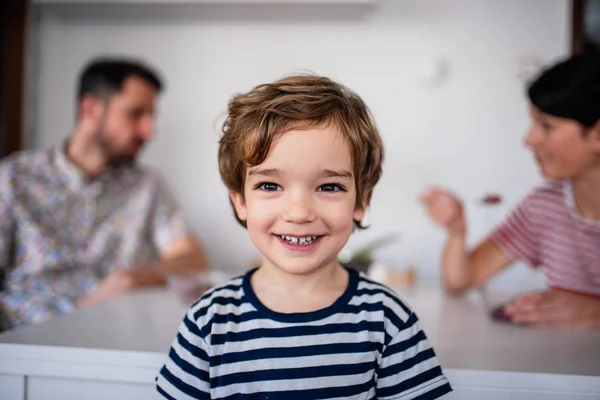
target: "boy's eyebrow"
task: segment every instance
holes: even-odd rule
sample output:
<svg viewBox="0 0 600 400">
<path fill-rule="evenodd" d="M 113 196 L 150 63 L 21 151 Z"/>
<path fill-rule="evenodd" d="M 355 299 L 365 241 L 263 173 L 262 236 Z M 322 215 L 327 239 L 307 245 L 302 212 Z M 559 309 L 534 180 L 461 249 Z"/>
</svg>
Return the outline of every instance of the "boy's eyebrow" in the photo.
<svg viewBox="0 0 600 400">
<path fill-rule="evenodd" d="M 337 170 L 323 169 L 319 171 L 319 175 L 320 177 L 329 178 L 335 178 L 352 179 L 353 177 L 353 173 L 347 170 Z"/>
<path fill-rule="evenodd" d="M 341 170 L 321 169 L 318 173 L 319 178 L 332 178 L 353 179 L 353 173 L 347 170 Z M 249 176 L 259 176 L 273 177 L 277 178 L 281 176 L 281 170 L 275 168 L 267 169 L 256 168 L 248 171 Z"/>
<path fill-rule="evenodd" d="M 252 169 L 248 171 L 248 175 L 250 176 L 259 175 L 270 177 L 280 177 L 281 174 L 279 169 L 263 169 L 255 168 L 257 169 Z"/>
</svg>

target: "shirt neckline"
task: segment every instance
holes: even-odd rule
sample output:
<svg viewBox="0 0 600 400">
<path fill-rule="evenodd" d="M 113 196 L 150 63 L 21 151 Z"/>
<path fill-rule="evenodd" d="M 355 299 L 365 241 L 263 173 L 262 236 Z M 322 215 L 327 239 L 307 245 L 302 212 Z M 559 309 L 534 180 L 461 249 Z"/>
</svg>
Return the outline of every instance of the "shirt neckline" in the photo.
<svg viewBox="0 0 600 400">
<path fill-rule="evenodd" d="M 563 183 L 563 191 L 565 199 L 565 202 L 570 212 L 574 219 L 596 229 L 600 229 L 600 221 L 594 221 L 583 218 L 579 212 L 575 202 L 572 182 L 569 180 L 564 180 Z"/>
<path fill-rule="evenodd" d="M 329 306 L 312 312 L 290 313 L 284 313 L 276 312 L 268 308 L 259 300 L 254 291 L 251 284 L 251 277 L 259 268 L 255 268 L 249 271 L 244 275 L 243 284 L 244 295 L 251 304 L 261 313 L 271 319 L 282 322 L 306 322 L 320 320 L 324 319 L 336 313 L 341 308 L 346 305 L 354 295 L 358 287 L 359 273 L 353 269 L 344 267 L 349 275 L 348 286 L 339 298 L 334 303 Z"/>
</svg>

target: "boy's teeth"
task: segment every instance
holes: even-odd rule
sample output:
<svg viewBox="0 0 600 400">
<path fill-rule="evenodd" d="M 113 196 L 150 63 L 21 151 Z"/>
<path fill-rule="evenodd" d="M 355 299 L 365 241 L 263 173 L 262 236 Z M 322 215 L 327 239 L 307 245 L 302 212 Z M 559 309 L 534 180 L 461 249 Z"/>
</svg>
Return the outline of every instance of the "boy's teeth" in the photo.
<svg viewBox="0 0 600 400">
<path fill-rule="evenodd" d="M 299 237 L 288 236 L 284 235 L 280 235 L 280 237 L 288 243 L 298 245 L 296 244 L 305 245 L 311 244 L 316 240 L 316 236 Z"/>
</svg>

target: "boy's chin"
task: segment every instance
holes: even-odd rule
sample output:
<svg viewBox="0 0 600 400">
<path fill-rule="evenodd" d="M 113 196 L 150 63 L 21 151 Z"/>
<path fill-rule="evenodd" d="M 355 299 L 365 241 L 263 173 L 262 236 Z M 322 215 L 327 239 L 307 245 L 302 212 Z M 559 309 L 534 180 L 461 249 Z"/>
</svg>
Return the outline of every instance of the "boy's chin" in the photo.
<svg viewBox="0 0 600 400">
<path fill-rule="evenodd" d="M 311 262 L 307 260 L 283 260 L 274 264 L 281 270 L 289 274 L 294 275 L 300 276 L 305 275 L 309 275 L 318 271 L 328 268 L 333 268 L 339 265 L 335 260 L 332 262 Z"/>
</svg>

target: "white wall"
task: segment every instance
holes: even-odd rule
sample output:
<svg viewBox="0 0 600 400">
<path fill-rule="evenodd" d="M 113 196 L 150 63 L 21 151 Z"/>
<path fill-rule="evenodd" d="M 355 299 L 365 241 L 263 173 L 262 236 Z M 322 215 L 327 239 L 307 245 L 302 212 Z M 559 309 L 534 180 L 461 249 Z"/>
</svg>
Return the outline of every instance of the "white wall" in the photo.
<svg viewBox="0 0 600 400">
<path fill-rule="evenodd" d="M 145 162 L 163 171 L 186 210 L 192 224 L 208 248 L 213 264 L 225 268 L 244 268 L 255 253 L 245 231 L 236 225 L 218 174 L 216 156 L 219 122 L 231 94 L 297 70 L 308 69 L 342 81 L 362 95 L 374 112 L 388 151 L 384 176 L 375 193 L 369 217 L 373 228 L 352 238 L 350 244 L 361 244 L 388 232 L 401 232 L 402 241 L 377 253 L 380 260 L 396 269 L 415 263 L 422 277 L 436 276 L 443 236 L 425 217 L 416 196 L 428 184 L 448 185 L 465 199 L 472 224 L 473 242 L 539 180 L 535 165 L 521 142 L 528 123 L 523 84 L 519 77 L 521 63 L 531 56 L 545 63 L 567 54 L 569 45 L 569 0 L 382 0 L 372 8 L 315 6 L 269 8 L 265 6 L 204 6 L 179 12 L 172 9 L 127 9 L 107 12 L 49 8 L 41 10 L 39 45 L 33 48 L 37 69 L 33 80 L 38 96 L 32 104 L 34 112 L 30 148 L 45 148 L 67 136 L 74 117 L 75 76 L 87 58 L 104 52 L 140 56 L 157 66 L 167 78 L 168 89 L 161 101 L 158 135 L 143 157 Z M 448 78 L 438 86 L 424 87 L 418 78 L 438 57 L 448 61 Z M 488 214 L 476 204 L 476 199 L 491 190 L 505 195 L 506 204 Z M 514 282 L 522 276 L 518 273 L 506 282 Z"/>
</svg>

